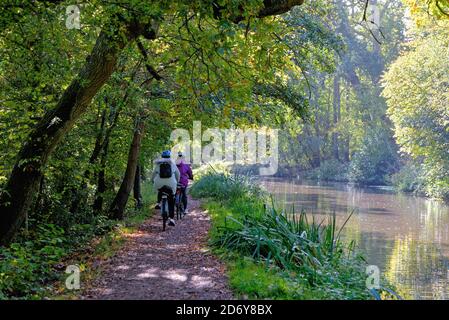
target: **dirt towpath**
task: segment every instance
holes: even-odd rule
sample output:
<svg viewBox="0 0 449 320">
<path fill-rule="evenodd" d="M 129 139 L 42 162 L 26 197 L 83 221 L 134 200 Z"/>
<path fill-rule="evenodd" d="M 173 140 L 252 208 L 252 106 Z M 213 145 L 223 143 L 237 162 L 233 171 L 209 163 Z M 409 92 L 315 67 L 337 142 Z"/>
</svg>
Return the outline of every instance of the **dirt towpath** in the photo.
<svg viewBox="0 0 449 320">
<path fill-rule="evenodd" d="M 189 198 L 189 212 L 183 220 L 177 222 L 176 227 L 168 227 L 166 231 L 162 233 L 162 224 L 159 214 L 155 213 L 151 218 L 144 223 L 136 233 L 131 234 L 125 246 L 113 257 L 104 263 L 101 275 L 90 284 L 90 288 L 83 295 L 81 299 L 233 299 L 232 294 L 229 288 L 224 266 L 220 261 L 207 250 L 207 237 L 211 222 L 208 214 L 201 209 L 199 201 Z"/>
</svg>

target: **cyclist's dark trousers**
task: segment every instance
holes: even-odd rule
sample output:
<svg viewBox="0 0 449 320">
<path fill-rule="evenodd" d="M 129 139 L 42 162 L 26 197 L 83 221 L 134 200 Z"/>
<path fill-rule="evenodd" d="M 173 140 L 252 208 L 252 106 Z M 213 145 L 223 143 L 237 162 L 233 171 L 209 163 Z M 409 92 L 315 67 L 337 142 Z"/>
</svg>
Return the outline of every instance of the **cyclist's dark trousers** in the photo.
<svg viewBox="0 0 449 320">
<path fill-rule="evenodd" d="M 181 190 L 181 196 L 184 208 L 185 209 L 187 209 L 187 189 L 186 187 L 182 187 Z"/>
<path fill-rule="evenodd" d="M 169 212 L 169 216 L 170 218 L 174 218 L 175 198 L 172 189 L 167 187 L 164 187 L 158 190 L 158 195 L 157 200 L 158 198 L 158 203 L 161 203 L 162 205 L 162 194 L 164 191 L 167 195 L 168 205 Z"/>
</svg>

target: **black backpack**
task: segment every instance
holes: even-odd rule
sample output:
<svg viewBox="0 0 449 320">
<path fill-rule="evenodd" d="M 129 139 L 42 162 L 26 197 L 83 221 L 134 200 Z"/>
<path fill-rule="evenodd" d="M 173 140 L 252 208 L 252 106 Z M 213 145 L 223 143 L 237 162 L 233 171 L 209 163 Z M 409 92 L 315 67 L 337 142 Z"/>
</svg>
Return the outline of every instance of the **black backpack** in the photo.
<svg viewBox="0 0 449 320">
<path fill-rule="evenodd" d="M 172 176 L 172 167 L 170 163 L 166 162 L 162 162 L 160 165 L 159 174 L 160 178 L 171 178 Z"/>
</svg>

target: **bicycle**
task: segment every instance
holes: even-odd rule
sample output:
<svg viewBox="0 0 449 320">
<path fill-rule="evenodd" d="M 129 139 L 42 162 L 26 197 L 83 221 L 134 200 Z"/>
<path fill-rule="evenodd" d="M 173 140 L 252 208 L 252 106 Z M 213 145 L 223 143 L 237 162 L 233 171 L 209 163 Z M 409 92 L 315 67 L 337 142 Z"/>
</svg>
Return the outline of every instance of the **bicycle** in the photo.
<svg viewBox="0 0 449 320">
<path fill-rule="evenodd" d="M 163 222 L 163 231 L 165 231 L 169 213 L 168 202 L 168 193 L 163 191 L 160 192 L 162 192 L 161 209 L 161 214 Z"/>
<path fill-rule="evenodd" d="M 178 184 L 177 187 L 176 191 L 175 200 L 176 214 L 177 220 L 182 219 L 185 213 L 185 210 L 183 202 L 183 189 L 181 188 L 185 188 L 182 185 Z"/>
</svg>

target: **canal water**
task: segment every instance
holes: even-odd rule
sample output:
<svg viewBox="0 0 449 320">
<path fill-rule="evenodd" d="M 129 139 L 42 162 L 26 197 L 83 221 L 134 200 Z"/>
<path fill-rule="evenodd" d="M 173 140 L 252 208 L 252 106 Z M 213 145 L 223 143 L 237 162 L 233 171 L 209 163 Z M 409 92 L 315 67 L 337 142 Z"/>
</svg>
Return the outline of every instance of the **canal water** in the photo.
<svg viewBox="0 0 449 320">
<path fill-rule="evenodd" d="M 396 286 L 398 292 L 413 299 L 449 299 L 449 207 L 440 202 L 421 197 L 396 193 L 386 188 L 378 187 L 362 188 L 347 184 L 310 182 L 269 178 L 261 182 L 273 196 L 277 206 L 289 210 L 294 206 L 296 211 L 304 210 L 315 215 L 320 219 L 335 212 L 340 226 L 349 214 L 354 211 L 353 215 L 342 232 L 344 239 L 348 241 L 355 240 L 358 246 L 365 254 L 368 264 L 378 266 L 383 276 Z"/>
</svg>

